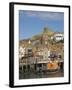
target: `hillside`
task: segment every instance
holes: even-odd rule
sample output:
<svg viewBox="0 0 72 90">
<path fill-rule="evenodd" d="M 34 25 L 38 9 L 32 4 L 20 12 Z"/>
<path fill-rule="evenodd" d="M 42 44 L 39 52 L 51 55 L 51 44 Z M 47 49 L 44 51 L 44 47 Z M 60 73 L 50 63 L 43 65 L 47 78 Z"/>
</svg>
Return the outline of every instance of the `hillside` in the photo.
<svg viewBox="0 0 72 90">
<path fill-rule="evenodd" d="M 53 31 L 52 30 L 46 27 L 44 28 L 43 31 L 37 35 L 32 36 L 30 39 L 27 39 L 26 40 L 25 39 L 20 41 L 19 43 L 20 46 L 22 46 L 22 47 L 30 47 L 33 48 L 33 51 L 36 51 L 37 46 L 39 49 L 45 47 L 46 46 L 50 51 L 56 51 L 57 53 L 61 53 L 62 54 L 62 58 L 64 58 L 64 52 L 63 53 L 64 43 L 63 42 L 55 42 L 54 40 L 51 40 L 51 36 L 53 36 L 55 32 Z M 29 40 L 31 43 L 29 44 Z M 47 42 L 47 44 L 44 43 Z M 56 33 L 58 33 L 57 31 Z M 62 32 L 63 33 L 63 32 Z M 46 38 L 46 39 L 45 39 Z M 46 41 L 45 40 L 46 40 Z"/>
<path fill-rule="evenodd" d="M 37 35 L 32 36 L 31 40 L 35 40 L 40 39 L 43 35 L 47 35 L 49 38 L 54 34 L 54 30 L 53 32 L 50 28 L 45 27 L 41 33 Z"/>
</svg>

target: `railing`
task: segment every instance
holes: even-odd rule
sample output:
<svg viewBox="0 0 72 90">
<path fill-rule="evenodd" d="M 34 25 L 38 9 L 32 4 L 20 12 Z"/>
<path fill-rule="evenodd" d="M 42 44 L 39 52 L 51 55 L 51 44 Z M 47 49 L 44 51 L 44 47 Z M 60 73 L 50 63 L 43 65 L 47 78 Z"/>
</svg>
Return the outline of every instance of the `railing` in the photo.
<svg viewBox="0 0 72 90">
<path fill-rule="evenodd" d="M 22 64 L 26 64 L 24 65 L 31 64 L 35 64 L 44 63 L 48 63 L 52 60 L 48 59 L 44 60 L 44 59 L 35 58 L 33 57 L 29 57 L 29 58 L 21 60 L 20 61 L 19 63 Z M 65 60 L 56 60 L 59 62 L 63 62 Z"/>
</svg>

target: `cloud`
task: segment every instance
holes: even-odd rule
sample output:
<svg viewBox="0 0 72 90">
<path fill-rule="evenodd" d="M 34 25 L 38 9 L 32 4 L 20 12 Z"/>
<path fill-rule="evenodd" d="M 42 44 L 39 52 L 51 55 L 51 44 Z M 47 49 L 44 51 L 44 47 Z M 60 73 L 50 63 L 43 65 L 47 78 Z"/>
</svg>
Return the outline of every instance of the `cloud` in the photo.
<svg viewBox="0 0 72 90">
<path fill-rule="evenodd" d="M 63 20 L 64 18 L 64 13 L 62 12 L 51 12 L 39 11 L 26 11 L 25 15 L 27 15 L 29 17 L 36 17 L 41 19 L 45 19 L 58 20 Z"/>
</svg>

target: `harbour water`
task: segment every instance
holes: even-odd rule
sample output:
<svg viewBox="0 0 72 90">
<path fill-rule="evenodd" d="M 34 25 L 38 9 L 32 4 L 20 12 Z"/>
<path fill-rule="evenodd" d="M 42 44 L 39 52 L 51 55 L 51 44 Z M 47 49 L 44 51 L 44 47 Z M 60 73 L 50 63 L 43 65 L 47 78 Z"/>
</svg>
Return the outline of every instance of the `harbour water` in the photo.
<svg viewBox="0 0 72 90">
<path fill-rule="evenodd" d="M 55 72 L 26 72 L 20 71 L 19 74 L 19 79 L 29 79 L 42 78 L 49 78 L 60 77 L 64 77 L 64 71 L 63 70 L 59 70 Z"/>
</svg>

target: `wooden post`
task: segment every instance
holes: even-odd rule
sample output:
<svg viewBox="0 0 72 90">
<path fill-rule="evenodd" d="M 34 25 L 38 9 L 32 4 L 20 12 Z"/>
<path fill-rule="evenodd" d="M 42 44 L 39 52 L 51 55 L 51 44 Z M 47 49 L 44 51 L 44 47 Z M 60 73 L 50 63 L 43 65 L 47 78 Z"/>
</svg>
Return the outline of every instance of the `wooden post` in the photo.
<svg viewBox="0 0 72 90">
<path fill-rule="evenodd" d="M 22 66 L 22 72 L 23 70 L 23 64 Z"/>
</svg>

